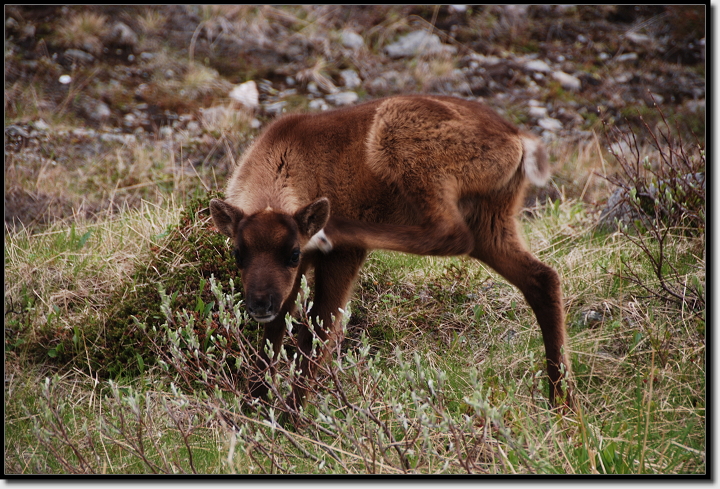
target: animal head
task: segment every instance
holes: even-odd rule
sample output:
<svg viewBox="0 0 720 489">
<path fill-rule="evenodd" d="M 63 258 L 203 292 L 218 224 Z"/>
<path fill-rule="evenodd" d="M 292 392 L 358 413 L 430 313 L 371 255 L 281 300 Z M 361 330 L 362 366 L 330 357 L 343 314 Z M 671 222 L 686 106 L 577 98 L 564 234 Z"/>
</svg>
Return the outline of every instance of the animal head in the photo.
<svg viewBox="0 0 720 489">
<path fill-rule="evenodd" d="M 289 299 L 294 300 L 290 295 L 298 275 L 303 253 L 317 247 L 318 238 L 316 234 L 321 233 L 330 216 L 330 204 L 327 198 L 322 197 L 291 214 L 277 211 L 270 208 L 247 215 L 239 208 L 223 200 L 212 199 L 210 203 L 211 214 L 214 222 L 220 232 L 231 238 L 233 245 L 233 252 L 241 273 L 247 309 L 249 313 L 257 322 L 264 323 L 271 321 L 277 317 L 283 304 Z"/>
</svg>

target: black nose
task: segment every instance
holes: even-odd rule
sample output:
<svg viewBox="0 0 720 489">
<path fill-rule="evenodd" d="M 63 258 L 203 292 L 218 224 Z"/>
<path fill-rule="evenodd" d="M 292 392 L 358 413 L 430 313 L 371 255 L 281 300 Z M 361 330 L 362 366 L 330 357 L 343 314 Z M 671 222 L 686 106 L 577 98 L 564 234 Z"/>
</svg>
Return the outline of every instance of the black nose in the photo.
<svg viewBox="0 0 720 489">
<path fill-rule="evenodd" d="M 273 314 L 273 295 L 264 295 L 262 296 L 256 296 L 252 297 L 248 303 L 248 310 L 252 316 L 260 318 L 269 316 Z"/>
</svg>

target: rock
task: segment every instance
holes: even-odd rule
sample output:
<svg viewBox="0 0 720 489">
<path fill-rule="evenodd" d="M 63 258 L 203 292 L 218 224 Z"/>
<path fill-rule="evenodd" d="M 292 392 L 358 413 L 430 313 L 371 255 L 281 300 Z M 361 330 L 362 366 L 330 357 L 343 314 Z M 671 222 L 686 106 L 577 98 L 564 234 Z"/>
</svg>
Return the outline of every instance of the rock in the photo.
<svg viewBox="0 0 720 489">
<path fill-rule="evenodd" d="M 23 138 L 28 139 L 30 138 L 30 134 L 25 129 L 18 125 L 14 124 L 5 127 L 5 134 L 9 136 L 19 137 Z"/>
<path fill-rule="evenodd" d="M 470 62 L 476 62 L 481 65 L 492 66 L 496 65 L 502 62 L 503 60 L 502 58 L 495 56 L 487 56 L 480 54 L 475 53 L 471 53 L 469 57 L 472 61 Z"/>
<path fill-rule="evenodd" d="M 594 310 L 589 310 L 583 312 L 581 316 L 583 325 L 588 328 L 593 329 L 598 327 L 602 322 L 604 317 L 602 313 Z"/>
<path fill-rule="evenodd" d="M 131 129 L 137 126 L 137 118 L 134 114 L 130 113 L 127 113 L 123 118 L 123 123 L 122 121 L 123 126 L 124 126 Z"/>
<path fill-rule="evenodd" d="M 366 87 L 371 94 L 378 95 L 382 95 L 390 93 L 401 93 L 414 84 L 414 80 L 410 74 L 405 71 L 401 72 L 394 70 L 390 70 L 373 79 L 368 84 L 366 81 Z"/>
<path fill-rule="evenodd" d="M 350 69 L 347 69 L 340 72 L 340 75 L 343 81 L 345 88 L 352 90 L 360 86 L 362 82 L 358 74 L 354 70 Z"/>
<path fill-rule="evenodd" d="M 199 136 L 202 132 L 202 129 L 200 125 L 197 121 L 189 121 L 186 126 L 186 130 L 191 136 L 195 137 Z"/>
<path fill-rule="evenodd" d="M 578 91 L 581 89 L 582 84 L 580 80 L 576 77 L 568 74 L 562 71 L 556 71 L 552 73 L 552 77 L 561 84 L 562 87 L 567 90 Z"/>
<path fill-rule="evenodd" d="M 533 71 L 545 73 L 548 73 L 552 71 L 551 67 L 545 62 L 541 60 L 530 60 L 524 64 L 524 68 L 529 71 Z"/>
<path fill-rule="evenodd" d="M 696 112 L 705 111 L 706 104 L 705 99 L 698 100 L 694 100 L 690 99 L 683 104 L 686 109 L 691 112 Z"/>
<path fill-rule="evenodd" d="M 615 59 L 619 62 L 637 61 L 639 57 L 638 54 L 633 52 L 634 53 L 627 53 L 619 56 Z"/>
<path fill-rule="evenodd" d="M 344 30 L 341 35 L 341 41 L 343 46 L 349 49 L 358 50 L 364 46 L 364 41 L 363 37 L 356 33 L 348 30 Z"/>
<path fill-rule="evenodd" d="M 652 38 L 646 35 L 641 34 L 634 32 L 628 32 L 623 36 L 627 39 L 637 44 L 646 45 L 652 42 Z"/>
<path fill-rule="evenodd" d="M 173 133 L 173 129 L 168 126 L 164 126 L 160 128 L 159 133 L 160 137 L 164 139 L 172 139 Z"/>
<path fill-rule="evenodd" d="M 83 97 L 78 108 L 79 112 L 85 116 L 88 119 L 97 123 L 104 123 L 111 115 L 111 110 L 104 102 L 87 97 Z"/>
<path fill-rule="evenodd" d="M 453 46 L 445 45 L 441 42 L 439 37 L 426 31 L 414 31 L 400 38 L 396 42 L 385 47 L 385 53 L 392 58 L 411 57 L 420 54 L 426 55 L 439 54 L 444 52 L 453 53 L 457 50 Z"/>
<path fill-rule="evenodd" d="M 134 31 L 128 26 L 125 23 L 118 21 L 112 27 L 106 39 L 105 43 L 134 49 L 138 42 L 138 38 Z"/>
<path fill-rule="evenodd" d="M 311 100 L 308 105 L 308 108 L 312 110 L 318 110 L 325 111 L 329 109 L 329 107 L 326 102 L 322 99 L 314 99 L 316 100 Z"/>
<path fill-rule="evenodd" d="M 284 111 L 284 107 L 287 105 L 287 101 L 279 101 L 263 105 L 265 110 L 268 114 L 275 115 L 279 115 Z"/>
<path fill-rule="evenodd" d="M 19 36 L 20 39 L 25 41 L 34 39 L 36 32 L 36 27 L 32 24 L 27 23 L 21 30 Z"/>
<path fill-rule="evenodd" d="M 50 129 L 50 127 L 44 120 L 40 119 L 33 123 L 35 129 L 39 131 L 46 131 Z"/>
<path fill-rule="evenodd" d="M 448 8 L 449 12 L 454 13 L 463 13 L 467 11 L 467 5 L 449 5 Z"/>
<path fill-rule="evenodd" d="M 259 107 L 259 94 L 256 83 L 252 80 L 238 85 L 237 85 L 232 89 L 229 95 L 232 99 L 238 102 L 249 109 L 254 110 Z"/>
<path fill-rule="evenodd" d="M 544 117 L 537 122 L 539 126 L 544 129 L 552 132 L 556 132 L 562 129 L 563 127 L 562 123 L 558 120 L 553 118 L 548 117 Z"/>
<path fill-rule="evenodd" d="M 606 205 L 601 214 L 598 221 L 598 227 L 602 229 L 611 230 L 616 229 L 616 220 L 623 226 L 627 226 L 635 220 L 641 217 L 639 214 L 627 201 L 629 197 L 627 191 L 622 188 L 618 188 L 613 193 L 608 200 Z"/>
<path fill-rule="evenodd" d="M 359 98 L 356 92 L 349 91 L 344 92 L 339 93 L 326 95 L 325 99 L 337 106 L 350 105 L 356 102 Z"/>
<path fill-rule="evenodd" d="M 144 52 L 140 54 L 140 59 L 143 61 L 148 61 L 152 60 L 155 56 L 155 53 L 148 52 Z"/>
<path fill-rule="evenodd" d="M 71 64 L 76 63 L 82 65 L 89 64 L 95 61 L 95 57 L 93 55 L 81 50 L 75 49 L 69 49 L 64 52 L 63 59 L 64 61 Z"/>
<path fill-rule="evenodd" d="M 348 90 L 353 90 L 360 86 L 362 82 L 359 75 L 353 70 L 348 69 L 340 71 L 340 78 L 342 78 L 343 84 Z"/>
<path fill-rule="evenodd" d="M 528 111 L 528 114 L 532 117 L 538 118 L 538 119 L 547 117 L 547 108 L 539 106 L 531 106 Z"/>
<path fill-rule="evenodd" d="M 309 93 L 315 96 L 321 96 L 321 93 L 318 88 L 316 82 L 312 81 L 307 84 L 307 89 Z"/>
<path fill-rule="evenodd" d="M 130 144 L 136 142 L 136 136 L 132 134 L 122 134 L 106 133 L 102 133 L 99 137 L 100 140 L 106 142 L 117 142 L 123 144 Z"/>
<path fill-rule="evenodd" d="M 584 121 L 583 117 L 575 111 L 569 108 L 565 107 L 560 107 L 557 111 L 556 116 L 560 119 L 564 127 L 581 125 Z"/>
</svg>

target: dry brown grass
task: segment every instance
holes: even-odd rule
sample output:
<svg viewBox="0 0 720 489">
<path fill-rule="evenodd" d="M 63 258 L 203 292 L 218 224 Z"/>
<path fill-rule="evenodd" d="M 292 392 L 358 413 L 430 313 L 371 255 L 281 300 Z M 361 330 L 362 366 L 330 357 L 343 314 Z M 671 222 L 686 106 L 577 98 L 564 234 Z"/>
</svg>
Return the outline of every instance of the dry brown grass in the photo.
<svg viewBox="0 0 720 489">
<path fill-rule="evenodd" d="M 86 51 L 96 56 L 101 55 L 103 47 L 102 36 L 104 35 L 108 21 L 108 18 L 104 15 L 95 13 L 91 11 L 85 11 L 73 14 L 66 24 L 61 24 L 58 29 L 57 34 L 57 40 L 59 44 L 65 47 L 79 49 Z"/>
</svg>

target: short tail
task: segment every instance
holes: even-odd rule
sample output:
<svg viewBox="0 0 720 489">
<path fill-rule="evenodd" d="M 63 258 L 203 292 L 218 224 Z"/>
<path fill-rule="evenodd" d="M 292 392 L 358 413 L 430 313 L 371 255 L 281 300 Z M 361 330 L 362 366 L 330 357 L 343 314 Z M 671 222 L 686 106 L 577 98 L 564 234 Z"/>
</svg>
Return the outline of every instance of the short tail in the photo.
<svg viewBox="0 0 720 489">
<path fill-rule="evenodd" d="M 523 154 L 523 164 L 525 173 L 528 179 L 535 185 L 541 187 L 546 184 L 550 176 L 550 167 L 546 148 L 540 139 L 530 135 L 522 134 Z"/>
</svg>

